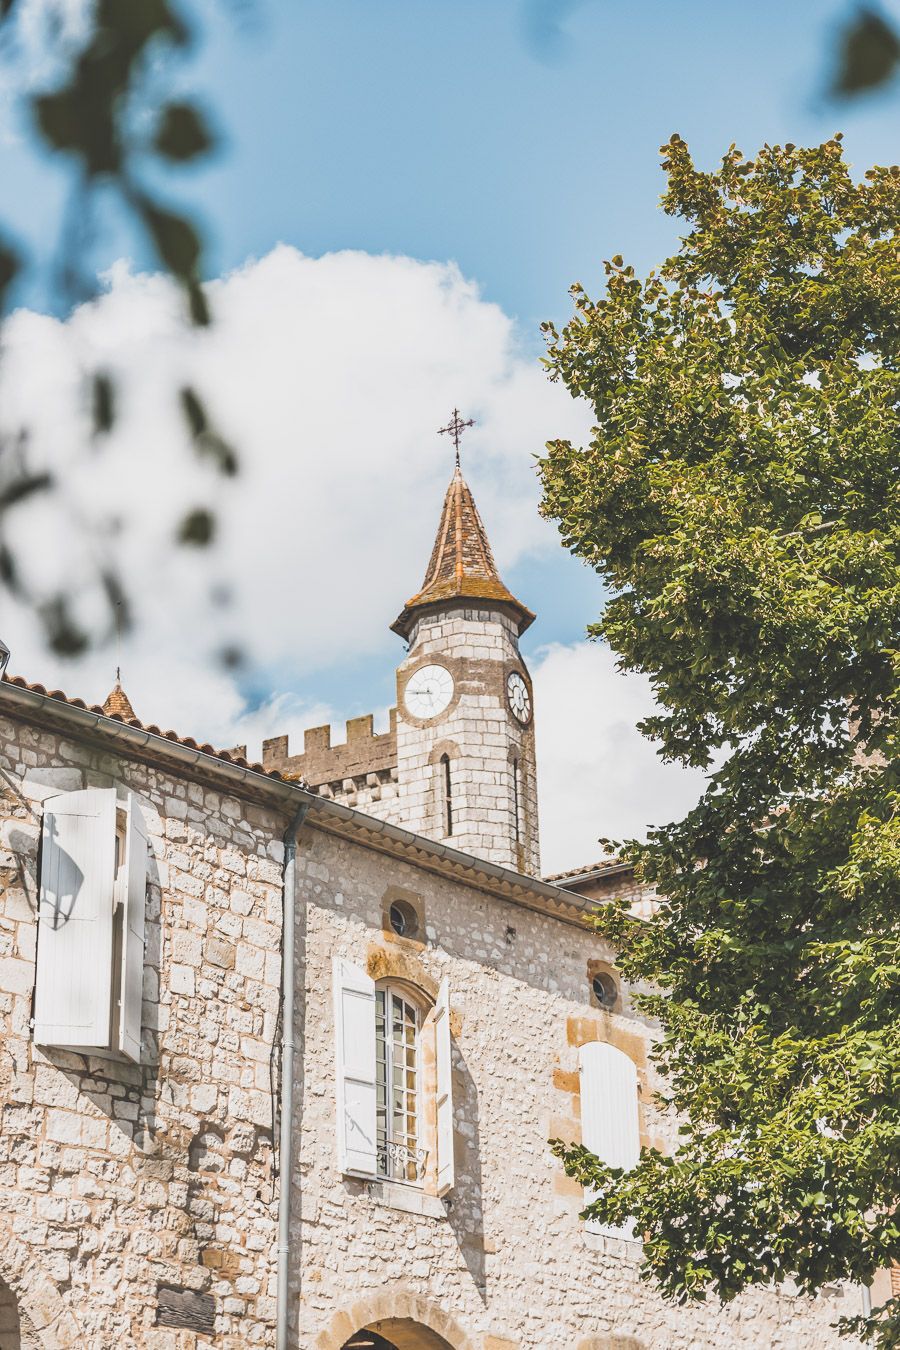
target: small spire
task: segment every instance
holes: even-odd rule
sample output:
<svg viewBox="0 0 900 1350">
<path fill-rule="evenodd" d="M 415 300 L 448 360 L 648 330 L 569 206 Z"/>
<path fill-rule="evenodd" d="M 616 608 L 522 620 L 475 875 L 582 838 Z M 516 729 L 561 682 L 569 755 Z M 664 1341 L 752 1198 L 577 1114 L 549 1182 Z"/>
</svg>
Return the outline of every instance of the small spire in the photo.
<svg viewBox="0 0 900 1350">
<path fill-rule="evenodd" d="M 120 668 L 117 664 L 116 671 L 116 680 L 113 688 L 102 705 L 104 713 L 108 716 L 117 716 L 124 720 L 137 719 L 130 701 L 121 684 L 121 673 Z"/>
<path fill-rule="evenodd" d="M 440 607 L 463 598 L 495 604 L 513 614 L 520 634 L 533 622 L 535 615 L 512 595 L 500 578 L 485 530 L 469 487 L 461 473 L 457 450 L 457 463 L 445 497 L 438 531 L 422 587 L 407 603 L 391 629 L 407 639 L 415 620 L 415 613 L 423 608 Z M 454 409 L 454 420 L 446 430 L 457 440 L 465 425 Z"/>
</svg>

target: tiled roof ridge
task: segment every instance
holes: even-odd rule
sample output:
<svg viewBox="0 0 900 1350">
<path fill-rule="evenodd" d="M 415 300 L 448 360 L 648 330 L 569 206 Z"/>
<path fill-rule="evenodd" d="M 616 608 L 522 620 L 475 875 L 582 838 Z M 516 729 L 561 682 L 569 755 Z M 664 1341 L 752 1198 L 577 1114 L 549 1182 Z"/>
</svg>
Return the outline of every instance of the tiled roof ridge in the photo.
<svg viewBox="0 0 900 1350">
<path fill-rule="evenodd" d="M 621 859 L 608 857 L 597 862 L 588 864 L 557 873 L 544 875 L 541 879 L 547 883 L 557 885 L 562 881 L 594 873 L 621 867 L 625 865 Z"/>
<path fill-rule="evenodd" d="M 89 704 L 79 697 L 70 697 L 61 690 L 49 690 L 42 684 L 29 682 L 20 676 L 13 676 L 3 673 L 2 682 L 49 698 L 66 705 L 82 709 L 185 747 L 277 780 L 282 780 L 284 776 L 277 771 L 266 769 L 260 762 L 252 762 L 229 751 L 217 749 L 208 743 L 201 743 L 190 737 L 183 737 L 172 730 L 162 730 L 157 724 L 145 724 L 135 716 L 128 716 L 116 711 L 107 711 L 105 705 Z"/>
<path fill-rule="evenodd" d="M 497 601 L 515 609 L 522 633 L 536 617 L 509 590 L 500 578 L 487 535 L 470 488 L 457 465 L 445 496 L 436 537 L 421 589 L 407 602 L 402 613 L 392 628 L 405 637 L 411 624 L 411 611 L 427 605 L 465 598 Z"/>
</svg>

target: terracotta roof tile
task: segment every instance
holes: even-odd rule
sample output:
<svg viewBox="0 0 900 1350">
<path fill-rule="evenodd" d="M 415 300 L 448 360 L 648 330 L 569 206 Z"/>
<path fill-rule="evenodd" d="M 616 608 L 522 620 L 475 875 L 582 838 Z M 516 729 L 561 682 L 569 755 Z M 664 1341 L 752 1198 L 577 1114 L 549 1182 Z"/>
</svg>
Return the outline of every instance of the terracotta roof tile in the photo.
<svg viewBox="0 0 900 1350">
<path fill-rule="evenodd" d="M 500 579 L 487 536 L 471 492 L 457 465 L 446 494 L 437 535 L 421 590 L 408 601 L 392 628 L 402 636 L 407 637 L 414 621 L 416 611 L 422 608 L 463 598 L 498 602 L 512 609 L 518 621 L 520 635 L 534 621 L 535 615 L 518 601 Z"/>
<path fill-rule="evenodd" d="M 108 715 L 118 715 L 125 720 L 133 719 L 135 715 L 132 705 L 119 680 L 117 679 L 115 685 L 108 695 L 103 705 L 103 711 Z"/>
<path fill-rule="evenodd" d="M 621 860 L 613 858 L 606 858 L 601 861 L 554 874 L 548 874 L 541 878 L 544 882 L 565 888 L 565 882 L 592 874 L 620 868 L 624 865 Z"/>
<path fill-rule="evenodd" d="M 5 674 L 1 677 L 3 683 L 33 692 L 70 706 L 86 710 L 156 736 L 179 744 L 185 747 L 277 780 L 282 780 L 283 776 L 278 771 L 266 769 L 261 763 L 248 761 L 246 757 L 222 750 L 218 750 L 207 743 L 199 743 L 191 737 L 182 737 L 172 730 L 162 731 L 156 724 L 145 724 L 133 715 L 129 716 L 117 710 L 109 711 L 106 705 L 88 705 L 83 699 L 70 697 L 60 690 L 49 691 L 41 684 L 28 682 L 21 677 Z M 131 706 L 123 692 L 123 697 L 130 711 Z M 109 703 L 114 690 L 105 702 Z"/>
</svg>

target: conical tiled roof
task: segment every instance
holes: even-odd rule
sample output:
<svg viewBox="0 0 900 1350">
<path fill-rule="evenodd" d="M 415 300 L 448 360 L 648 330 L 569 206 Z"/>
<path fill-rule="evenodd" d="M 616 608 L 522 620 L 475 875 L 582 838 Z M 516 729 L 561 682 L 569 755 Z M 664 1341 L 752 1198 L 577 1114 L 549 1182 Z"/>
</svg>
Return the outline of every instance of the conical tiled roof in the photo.
<svg viewBox="0 0 900 1350">
<path fill-rule="evenodd" d="M 106 715 L 119 717 L 125 720 L 134 719 L 135 715 L 132 705 L 118 678 L 103 705 L 103 710 Z"/>
<path fill-rule="evenodd" d="M 417 612 L 423 608 L 446 604 L 462 598 L 492 602 L 512 611 L 517 621 L 520 635 L 534 621 L 535 615 L 517 600 L 500 579 L 485 530 L 470 490 L 457 465 L 446 495 L 437 536 L 421 590 L 409 600 L 391 629 L 407 639 Z"/>
</svg>

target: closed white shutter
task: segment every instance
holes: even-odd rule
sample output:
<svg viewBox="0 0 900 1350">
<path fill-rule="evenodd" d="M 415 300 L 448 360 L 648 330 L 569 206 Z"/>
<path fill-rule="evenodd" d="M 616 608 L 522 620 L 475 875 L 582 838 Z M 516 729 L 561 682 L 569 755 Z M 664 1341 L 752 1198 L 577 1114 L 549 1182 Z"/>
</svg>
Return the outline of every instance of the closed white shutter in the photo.
<svg viewBox="0 0 900 1350">
<path fill-rule="evenodd" d="M 141 811 L 133 794 L 129 793 L 124 858 L 121 877 L 122 921 L 122 953 L 119 1026 L 119 1049 L 127 1058 L 139 1063 L 141 1055 L 141 1024 L 144 957 L 144 937 L 147 870 L 147 834 Z"/>
<path fill-rule="evenodd" d="M 365 972 L 342 958 L 334 960 L 334 1007 L 336 1038 L 336 1081 L 338 1156 L 341 1171 L 373 1176 L 376 1172 L 376 1061 L 375 1038 L 375 985 Z"/>
<path fill-rule="evenodd" d="M 115 863 L 116 790 L 92 788 L 47 799 L 44 805 L 39 902 L 34 1039 L 39 1044 L 63 1047 L 109 1048 L 110 1031 Z"/>
<path fill-rule="evenodd" d="M 582 1143 L 603 1162 L 610 1166 L 630 1170 L 638 1163 L 640 1150 L 637 1076 L 636 1066 L 628 1056 L 611 1045 L 599 1042 L 592 1042 L 580 1047 Z M 619 1227 L 605 1226 L 594 1221 L 588 1221 L 588 1231 L 608 1236 L 632 1239 L 634 1235 L 633 1223 Z M 590 1203 L 595 1194 L 586 1188 L 585 1203 Z"/>
<path fill-rule="evenodd" d="M 454 1136 L 449 989 L 449 983 L 446 976 L 441 982 L 434 1013 L 436 1081 L 437 1194 L 442 1196 L 452 1189 L 454 1182 Z"/>
</svg>

